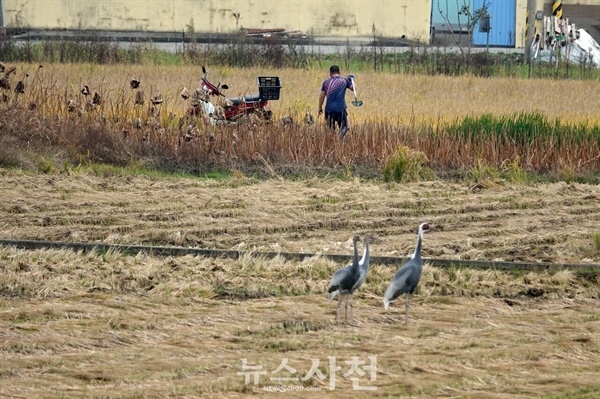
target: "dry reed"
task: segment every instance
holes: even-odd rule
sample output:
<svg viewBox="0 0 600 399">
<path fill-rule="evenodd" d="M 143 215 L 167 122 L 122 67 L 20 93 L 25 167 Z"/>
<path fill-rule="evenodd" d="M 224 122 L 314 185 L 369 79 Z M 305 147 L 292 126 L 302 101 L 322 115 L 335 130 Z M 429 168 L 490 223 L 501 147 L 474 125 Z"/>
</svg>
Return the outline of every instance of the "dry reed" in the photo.
<svg viewBox="0 0 600 399">
<path fill-rule="evenodd" d="M 216 166 L 262 165 L 264 159 L 275 165 L 295 164 L 311 167 L 322 165 L 331 167 L 358 165 L 376 169 L 402 145 L 425 154 L 435 171 L 469 169 L 479 157 L 495 168 L 518 158 L 525 169 L 542 172 L 568 170 L 579 174 L 600 169 L 599 138 L 591 133 L 574 141 L 567 133 L 557 138 L 541 132 L 525 142 L 512 141 L 513 131 L 501 129 L 490 136 L 474 132 L 472 136 L 449 133 L 448 127 L 457 117 L 489 112 L 498 116 L 534 109 L 549 118 L 556 116 L 574 123 L 598 123 L 598 103 L 582 102 L 586 91 L 597 91 L 596 82 L 535 82 L 536 86 L 549 87 L 562 101 L 534 100 L 535 94 L 549 91 L 532 91 L 531 82 L 502 79 L 485 80 L 468 76 L 458 78 L 364 74 L 362 92 L 367 106 L 352 110 L 352 129 L 344 143 L 320 124 L 283 126 L 279 123 L 259 124 L 250 119 L 235 126 L 211 128 L 198 120 L 185 117 L 187 102 L 177 94 L 185 87 L 195 87 L 194 69 L 188 67 L 170 68 L 163 67 L 50 65 L 31 71 L 32 67 L 23 65 L 18 70 L 29 75 L 26 94 L 11 93 L 8 102 L 0 104 L 3 109 L 0 119 L 5 147 L 14 142 L 11 151 L 23 146 L 45 148 L 56 153 L 64 149 L 70 162 L 89 155 L 88 160 L 120 164 L 134 158 L 161 168 L 210 168 Z M 229 80 L 232 95 L 248 94 L 255 91 L 255 74 L 280 74 L 284 83 L 282 100 L 271 102 L 276 115 L 290 114 L 297 122 L 316 99 L 317 88 L 322 77 L 314 73 L 293 70 L 265 71 L 222 68 L 211 72 Z M 152 93 L 164 93 L 160 102 L 142 104 L 140 92 L 130 89 L 130 76 L 139 76 L 144 86 L 139 89 Z M 87 85 L 103 102 L 88 100 L 78 89 Z M 11 165 L 11 159 L 1 159 L 3 164 Z"/>
</svg>

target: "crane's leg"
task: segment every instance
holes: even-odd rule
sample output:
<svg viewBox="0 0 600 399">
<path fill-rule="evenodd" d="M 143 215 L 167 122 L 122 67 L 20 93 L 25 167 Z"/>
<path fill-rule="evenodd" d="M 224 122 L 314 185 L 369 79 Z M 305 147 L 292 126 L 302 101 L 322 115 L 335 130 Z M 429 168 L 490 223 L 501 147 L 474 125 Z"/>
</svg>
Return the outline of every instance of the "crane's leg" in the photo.
<svg viewBox="0 0 600 399">
<path fill-rule="evenodd" d="M 350 306 L 350 311 L 351 317 L 352 319 L 352 310 L 353 306 L 351 302 L 352 297 L 352 293 L 348 294 L 346 303 L 345 307 L 346 315 L 346 322 L 347 320 L 347 314 L 348 306 Z"/>
<path fill-rule="evenodd" d="M 410 293 L 407 293 L 406 306 L 405 324 L 409 325 L 408 324 L 409 316 L 410 298 Z"/>
<path fill-rule="evenodd" d="M 350 306 L 350 317 L 351 319 L 354 312 L 354 305 L 352 305 L 352 294 L 350 294 L 350 304 L 347 306 Z"/>
<path fill-rule="evenodd" d="M 339 316 L 339 313 L 343 294 L 341 292 L 338 297 L 338 305 L 337 305 L 335 321 L 337 321 Z"/>
<path fill-rule="evenodd" d="M 345 307 L 345 322 L 347 322 L 347 317 L 348 303 L 350 296 L 350 294 L 347 294 L 346 298 Z"/>
</svg>

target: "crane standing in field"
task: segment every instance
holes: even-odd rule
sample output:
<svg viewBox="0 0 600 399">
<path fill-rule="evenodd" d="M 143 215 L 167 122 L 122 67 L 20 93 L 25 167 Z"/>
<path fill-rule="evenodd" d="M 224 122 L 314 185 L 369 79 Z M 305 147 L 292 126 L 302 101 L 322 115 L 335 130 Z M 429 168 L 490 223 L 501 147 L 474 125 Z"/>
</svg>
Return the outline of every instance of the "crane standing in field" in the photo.
<svg viewBox="0 0 600 399">
<path fill-rule="evenodd" d="M 363 255 L 359 262 L 359 266 L 360 276 L 354 287 L 352 289 L 350 295 L 350 301 L 349 305 L 352 311 L 353 306 L 351 301 L 353 293 L 362 286 L 366 279 L 366 276 L 369 268 L 370 262 L 370 250 L 369 245 L 371 237 L 369 234 L 365 238 L 365 246 L 364 250 Z M 329 292 L 329 301 L 333 300 L 339 293 L 339 290 L 335 290 L 337 291 Z M 342 269 L 338 270 L 338 272 L 351 267 L 353 263 L 350 263 Z"/>
<path fill-rule="evenodd" d="M 361 240 L 357 234 L 353 238 L 353 243 L 354 251 L 353 260 L 351 264 L 340 269 L 335 272 L 334 273 L 329 284 L 328 291 L 331 299 L 335 296 L 334 292 L 338 291 L 340 295 L 337 307 L 335 320 L 337 321 L 343 295 L 346 295 L 345 314 L 345 321 L 347 321 L 347 312 L 349 300 L 356 284 L 360 279 L 361 274 L 360 269 L 357 246 L 357 241 Z"/>
<path fill-rule="evenodd" d="M 390 302 L 402 294 L 407 294 L 406 301 L 406 308 L 405 323 L 408 324 L 410 295 L 415 291 L 420 279 L 422 272 L 422 266 L 421 249 L 423 234 L 429 230 L 429 225 L 423 222 L 419 227 L 417 243 L 416 248 L 410 260 L 397 271 L 385 292 L 384 297 L 384 307 L 387 311 Z"/>
</svg>

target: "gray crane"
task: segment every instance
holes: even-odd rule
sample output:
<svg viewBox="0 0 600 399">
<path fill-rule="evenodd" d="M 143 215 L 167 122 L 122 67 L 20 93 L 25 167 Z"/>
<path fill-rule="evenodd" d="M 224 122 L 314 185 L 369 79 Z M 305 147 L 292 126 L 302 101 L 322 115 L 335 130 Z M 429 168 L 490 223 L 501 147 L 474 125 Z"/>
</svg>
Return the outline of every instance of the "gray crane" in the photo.
<svg viewBox="0 0 600 399">
<path fill-rule="evenodd" d="M 336 291 L 339 291 L 340 296 L 337 307 L 335 320 L 337 321 L 343 295 L 346 295 L 345 314 L 345 321 L 347 321 L 347 312 L 349 300 L 356 284 L 360 279 L 360 270 L 357 246 L 357 241 L 360 241 L 360 237 L 356 234 L 353 238 L 354 255 L 352 263 L 349 265 L 337 270 L 333 275 L 329 284 L 328 291 L 330 295 Z"/>
<path fill-rule="evenodd" d="M 354 287 L 352 289 L 352 293 L 361 287 L 364 282 L 365 282 L 370 263 L 370 252 L 369 243 L 371 238 L 370 234 L 365 237 L 365 246 L 364 250 L 363 255 L 359 262 L 360 272 L 360 276 Z M 328 299 L 331 301 L 339 294 L 339 289 L 329 293 Z M 350 263 L 343 268 L 337 271 L 336 273 L 341 272 L 341 270 L 352 267 L 352 263 Z M 352 307 L 352 303 L 350 301 L 350 307 Z"/>
<path fill-rule="evenodd" d="M 422 266 L 421 249 L 423 234 L 429 230 L 429 225 L 423 222 L 419 227 L 418 234 L 418 238 L 415 250 L 409 261 L 400 268 L 393 277 L 391 282 L 387 288 L 384 295 L 384 308 L 387 309 L 391 301 L 395 299 L 402 294 L 407 294 L 406 299 L 406 310 L 405 323 L 408 324 L 410 301 L 410 296 L 415 290 L 419 282 L 422 272 Z"/>
</svg>

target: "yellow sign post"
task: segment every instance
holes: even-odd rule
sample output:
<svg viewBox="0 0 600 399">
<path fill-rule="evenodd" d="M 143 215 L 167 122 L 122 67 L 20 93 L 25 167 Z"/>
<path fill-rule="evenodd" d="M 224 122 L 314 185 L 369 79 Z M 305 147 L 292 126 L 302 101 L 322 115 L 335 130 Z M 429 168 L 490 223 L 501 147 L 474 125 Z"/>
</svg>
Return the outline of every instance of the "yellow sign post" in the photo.
<svg viewBox="0 0 600 399">
<path fill-rule="evenodd" d="M 556 2 L 555 0 L 552 6 L 552 15 L 560 19 L 562 19 L 562 13 L 563 15 L 562 6 L 562 2 L 561 0 L 557 0 Z"/>
</svg>

